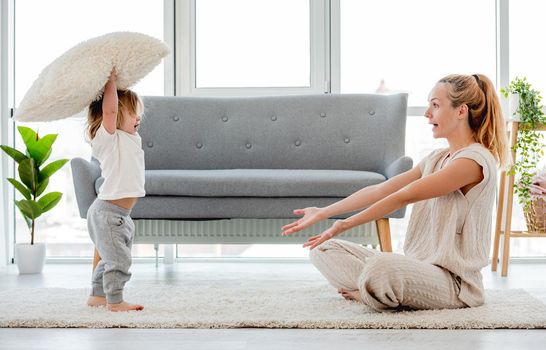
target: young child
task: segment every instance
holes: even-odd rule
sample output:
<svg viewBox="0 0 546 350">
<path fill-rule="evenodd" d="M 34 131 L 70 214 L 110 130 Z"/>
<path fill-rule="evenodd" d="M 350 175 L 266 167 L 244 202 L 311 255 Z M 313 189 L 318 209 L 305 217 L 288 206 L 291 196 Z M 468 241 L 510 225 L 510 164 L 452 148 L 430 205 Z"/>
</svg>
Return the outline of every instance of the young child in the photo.
<svg viewBox="0 0 546 350">
<path fill-rule="evenodd" d="M 145 197 L 144 182 L 144 153 L 141 147 L 141 139 L 137 131 L 140 123 L 143 106 L 137 95 L 129 90 L 116 90 L 116 74 L 113 70 L 105 86 L 102 99 L 92 102 L 88 114 L 88 132 L 92 148 L 92 155 L 99 161 L 104 182 L 100 187 L 98 197 L 90 207 L 87 213 L 88 231 L 101 259 L 94 269 L 93 273 L 91 294 L 87 302 L 88 306 L 99 306 L 106 305 L 109 311 L 143 310 L 143 306 L 125 302 L 123 298 L 123 287 L 130 278 L 131 250 L 135 227 L 130 214 L 139 197 Z"/>
</svg>

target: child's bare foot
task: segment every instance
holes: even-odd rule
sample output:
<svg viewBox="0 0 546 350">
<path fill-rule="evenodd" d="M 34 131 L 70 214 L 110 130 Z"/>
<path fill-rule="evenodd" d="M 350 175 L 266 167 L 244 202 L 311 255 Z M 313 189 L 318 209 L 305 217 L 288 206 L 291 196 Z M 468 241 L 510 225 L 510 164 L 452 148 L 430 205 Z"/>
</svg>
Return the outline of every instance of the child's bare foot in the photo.
<svg viewBox="0 0 546 350">
<path fill-rule="evenodd" d="M 107 306 L 106 298 L 105 297 L 95 296 L 90 296 L 87 301 L 87 305 L 91 307 Z"/>
<path fill-rule="evenodd" d="M 130 304 L 126 302 L 120 302 L 122 303 L 114 304 L 107 304 L 107 306 L 108 310 L 113 312 L 128 311 L 140 311 L 144 309 L 145 308 L 141 305 L 135 304 Z"/>
<path fill-rule="evenodd" d="M 347 300 L 352 300 L 363 303 L 362 297 L 361 296 L 359 290 L 351 291 L 346 290 L 342 289 L 338 289 L 338 293 L 339 293 Z"/>
</svg>

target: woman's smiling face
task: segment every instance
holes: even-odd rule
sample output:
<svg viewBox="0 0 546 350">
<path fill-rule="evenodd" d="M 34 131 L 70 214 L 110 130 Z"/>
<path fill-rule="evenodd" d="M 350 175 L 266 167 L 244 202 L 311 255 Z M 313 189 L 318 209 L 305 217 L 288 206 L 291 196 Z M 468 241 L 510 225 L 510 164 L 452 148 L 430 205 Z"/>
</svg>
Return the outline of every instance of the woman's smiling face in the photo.
<svg viewBox="0 0 546 350">
<path fill-rule="evenodd" d="M 429 95 L 429 105 L 425 112 L 424 116 L 429 119 L 429 124 L 433 125 L 432 129 L 434 138 L 445 138 L 452 134 L 456 130 L 459 125 L 461 120 L 460 107 L 453 107 L 451 102 L 448 97 L 445 84 L 439 82 L 432 90 Z"/>
</svg>

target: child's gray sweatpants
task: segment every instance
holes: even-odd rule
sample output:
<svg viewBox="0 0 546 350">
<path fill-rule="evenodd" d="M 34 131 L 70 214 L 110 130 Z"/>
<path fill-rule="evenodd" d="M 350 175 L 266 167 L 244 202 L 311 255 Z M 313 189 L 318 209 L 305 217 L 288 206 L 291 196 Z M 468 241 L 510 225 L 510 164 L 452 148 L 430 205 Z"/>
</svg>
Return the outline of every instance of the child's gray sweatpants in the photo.
<svg viewBox="0 0 546 350">
<path fill-rule="evenodd" d="M 93 272 L 91 296 L 105 296 L 108 304 L 115 304 L 123 302 L 123 288 L 125 284 L 131 277 L 129 270 L 132 260 L 131 255 L 131 251 L 135 227 L 133 222 L 130 216 L 131 210 L 120 207 L 104 200 L 96 199 L 90 207 L 87 213 L 87 223 L 90 236 L 101 257 L 100 261 Z"/>
</svg>

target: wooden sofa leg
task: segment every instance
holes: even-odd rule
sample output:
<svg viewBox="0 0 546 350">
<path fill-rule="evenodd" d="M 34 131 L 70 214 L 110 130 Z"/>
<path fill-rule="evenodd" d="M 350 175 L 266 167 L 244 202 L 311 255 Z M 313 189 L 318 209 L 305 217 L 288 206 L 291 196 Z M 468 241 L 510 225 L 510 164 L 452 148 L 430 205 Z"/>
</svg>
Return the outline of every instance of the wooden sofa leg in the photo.
<svg viewBox="0 0 546 350">
<path fill-rule="evenodd" d="M 93 271 L 94 271 L 97 265 L 101 259 L 101 258 L 97 249 L 95 247 L 94 251 L 93 264 Z"/>
<path fill-rule="evenodd" d="M 389 219 L 387 218 L 382 218 L 376 221 L 376 222 L 381 251 L 384 252 L 392 252 L 391 234 L 390 232 Z"/>
</svg>

